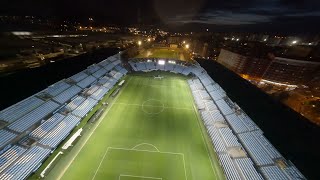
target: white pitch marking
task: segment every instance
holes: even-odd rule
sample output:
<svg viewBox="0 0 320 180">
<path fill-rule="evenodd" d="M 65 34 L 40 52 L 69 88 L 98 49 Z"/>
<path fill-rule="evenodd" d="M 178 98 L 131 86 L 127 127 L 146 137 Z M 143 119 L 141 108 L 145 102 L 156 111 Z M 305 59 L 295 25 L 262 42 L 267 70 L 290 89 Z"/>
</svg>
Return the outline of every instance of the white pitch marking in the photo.
<svg viewBox="0 0 320 180">
<path fill-rule="evenodd" d="M 184 167 L 185 174 L 186 180 L 187 180 L 187 176 L 185 164 L 184 154 L 182 153 L 166 152 L 156 151 L 142 150 L 132 149 L 124 148 L 112 147 L 108 147 L 102 159 L 101 160 L 97 169 L 94 176 L 93 176 L 92 180 L 94 180 L 95 177 L 99 170 L 102 163 L 105 158 L 106 155 L 109 151 L 109 149 L 118 150 L 134 151 L 141 152 L 158 153 L 167 154 L 178 155 L 182 156 Z M 120 176 L 119 177 L 120 179 Z"/>
<path fill-rule="evenodd" d="M 98 170 L 99 170 L 101 165 L 103 161 L 104 160 L 109 148 L 107 148 L 106 152 L 105 152 L 103 157 L 100 162 L 98 167 L 92 179 L 92 180 L 95 179 L 97 172 L 98 174 Z"/>
<path fill-rule="evenodd" d="M 160 152 L 158 148 L 155 146 L 151 144 L 147 143 L 143 143 L 139 144 L 133 147 L 132 149 L 134 149 L 142 145 L 148 145 L 153 147 L 159 152 Z"/>
<path fill-rule="evenodd" d="M 168 154 L 179 155 L 183 156 L 183 153 L 168 152 L 155 151 L 145 150 L 134 149 L 124 148 L 112 147 L 108 147 L 109 149 L 120 150 L 135 151 L 149 152 L 152 153 L 159 153 Z"/>
<path fill-rule="evenodd" d="M 120 180 L 121 180 L 121 178 L 122 176 L 127 177 L 133 177 L 147 179 L 151 179 L 162 180 L 162 178 L 153 177 L 147 176 L 138 176 L 132 175 L 120 174 L 119 179 Z"/>
</svg>

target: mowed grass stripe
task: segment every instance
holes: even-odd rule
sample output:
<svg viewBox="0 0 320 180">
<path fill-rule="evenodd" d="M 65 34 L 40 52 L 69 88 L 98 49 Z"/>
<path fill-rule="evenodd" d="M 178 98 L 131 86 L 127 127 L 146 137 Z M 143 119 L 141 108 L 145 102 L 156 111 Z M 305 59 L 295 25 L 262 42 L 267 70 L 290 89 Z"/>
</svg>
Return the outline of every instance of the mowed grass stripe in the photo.
<svg viewBox="0 0 320 180">
<path fill-rule="evenodd" d="M 158 81 L 152 79 L 152 74 L 130 76 L 121 92 L 107 114 L 106 113 L 101 122 L 62 177 L 62 179 L 92 179 L 96 173 L 95 179 L 113 179 L 118 180 L 120 174 L 132 174 L 136 176 L 157 177 L 169 180 L 174 180 L 181 178 L 185 173 L 183 168 L 176 168 L 185 166 L 186 174 L 188 180 L 209 179 L 218 179 L 211 166 L 210 158 L 202 138 L 201 130 L 199 127 L 195 113 L 191 110 L 194 104 L 184 77 L 166 73 L 161 73 L 165 78 Z M 105 154 L 108 147 L 121 148 L 130 149 L 141 143 L 146 143 L 151 144 L 162 152 L 182 153 L 185 164 L 180 160 L 170 160 L 170 157 L 153 155 L 153 158 L 144 153 L 136 157 L 127 153 L 119 153 L 119 157 Z M 142 104 L 151 99 L 159 100 L 166 107 L 182 107 L 187 109 L 164 108 L 162 112 L 158 114 L 148 114 L 143 111 L 141 107 L 137 105 L 129 106 L 120 103 L 133 104 Z M 141 146 L 140 150 L 149 150 L 153 147 Z M 122 166 L 111 166 L 112 162 L 118 165 L 120 161 Z M 158 88 L 151 88 L 146 82 L 156 86 Z M 159 159 L 160 163 L 156 163 L 155 159 Z M 101 163 L 98 173 L 97 170 L 100 163 Z M 146 164 L 153 164 L 147 167 Z"/>
</svg>

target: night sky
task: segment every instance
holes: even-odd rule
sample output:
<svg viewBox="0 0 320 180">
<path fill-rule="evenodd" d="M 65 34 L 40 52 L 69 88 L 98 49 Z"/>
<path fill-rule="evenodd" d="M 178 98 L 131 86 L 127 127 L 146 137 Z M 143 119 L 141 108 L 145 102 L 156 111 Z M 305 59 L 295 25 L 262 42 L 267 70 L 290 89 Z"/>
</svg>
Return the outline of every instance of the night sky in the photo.
<svg viewBox="0 0 320 180">
<path fill-rule="evenodd" d="M 14 0 L 0 0 L 0 15 L 30 15 L 53 16 L 65 17 L 77 19 L 86 18 L 90 16 L 94 17 L 98 22 L 118 24 L 152 24 L 163 25 L 174 28 L 183 29 L 210 28 L 210 30 L 225 30 L 248 31 L 302 31 L 319 32 L 320 28 L 320 0 L 206 0 L 137 0 L 139 1 L 129 0 L 126 1 L 120 0 L 32 0 L 28 1 Z"/>
</svg>

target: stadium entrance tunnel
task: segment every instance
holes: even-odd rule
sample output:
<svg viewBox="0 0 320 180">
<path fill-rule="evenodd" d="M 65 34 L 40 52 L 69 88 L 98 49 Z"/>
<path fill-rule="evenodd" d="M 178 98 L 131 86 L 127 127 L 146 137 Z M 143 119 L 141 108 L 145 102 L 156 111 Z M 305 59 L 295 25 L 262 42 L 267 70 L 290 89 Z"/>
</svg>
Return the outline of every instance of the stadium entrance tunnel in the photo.
<svg viewBox="0 0 320 180">
<path fill-rule="evenodd" d="M 150 115 L 154 115 L 159 114 L 164 111 L 164 104 L 159 100 L 154 99 L 151 99 L 144 101 L 142 105 L 142 111 L 147 114 Z"/>
</svg>

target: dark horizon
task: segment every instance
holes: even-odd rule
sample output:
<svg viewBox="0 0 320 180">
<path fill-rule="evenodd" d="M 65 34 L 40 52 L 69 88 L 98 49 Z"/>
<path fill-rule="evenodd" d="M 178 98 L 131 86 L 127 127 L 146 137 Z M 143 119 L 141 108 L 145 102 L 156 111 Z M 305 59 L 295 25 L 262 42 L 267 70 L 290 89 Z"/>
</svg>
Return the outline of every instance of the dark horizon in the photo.
<svg viewBox="0 0 320 180">
<path fill-rule="evenodd" d="M 227 32 L 231 31 L 240 32 L 307 32 L 315 33 L 320 31 L 320 26 L 318 22 L 320 18 L 320 2 L 315 0 L 300 1 L 298 0 L 289 1 L 289 0 L 262 1 L 252 0 L 247 1 L 243 0 L 239 1 L 234 0 L 226 2 L 221 0 L 207 1 L 208 0 L 169 1 L 153 0 L 151 1 L 141 0 L 137 2 L 127 1 L 116 1 L 108 2 L 100 0 L 87 1 L 83 0 L 76 1 L 48 1 L 20 2 L 16 0 L 0 2 L 0 15 L 31 15 L 47 17 L 57 17 L 63 19 L 69 19 L 81 22 L 87 21 L 89 17 L 94 17 L 95 23 L 104 24 L 129 25 L 156 25 L 160 27 L 165 27 L 171 30 L 182 31 L 180 30 L 191 31 L 203 30 L 207 28 L 211 31 L 220 31 Z"/>
</svg>

